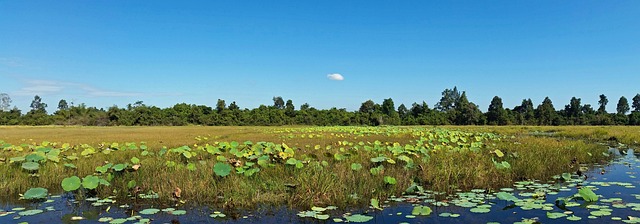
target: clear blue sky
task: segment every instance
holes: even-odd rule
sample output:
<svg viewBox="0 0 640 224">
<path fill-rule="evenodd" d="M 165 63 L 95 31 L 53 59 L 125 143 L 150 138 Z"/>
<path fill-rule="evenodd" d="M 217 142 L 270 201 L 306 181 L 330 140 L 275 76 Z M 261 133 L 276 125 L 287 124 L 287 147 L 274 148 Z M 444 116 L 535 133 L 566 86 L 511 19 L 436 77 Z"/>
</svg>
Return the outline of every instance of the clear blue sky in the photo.
<svg viewBox="0 0 640 224">
<path fill-rule="evenodd" d="M 505 107 L 514 108 L 525 98 L 531 98 L 536 107 L 548 95 L 560 110 L 574 96 L 596 108 L 599 94 L 606 94 L 609 99 L 608 111 L 613 112 L 620 95 L 630 99 L 640 91 L 640 1 L 372 1 L 34 1 L 0 0 L 0 91 L 11 95 L 14 105 L 26 112 L 33 97 L 38 94 L 49 104 L 48 111 L 53 112 L 60 98 L 101 108 L 117 105 L 121 107 L 139 100 L 164 108 L 179 103 L 214 105 L 218 98 L 237 102 L 241 108 L 254 108 L 262 104 L 271 105 L 273 95 L 293 100 L 297 108 L 305 102 L 319 109 L 334 107 L 357 110 L 362 102 L 371 99 L 378 103 L 391 97 L 397 105 L 426 101 L 431 108 L 440 99 L 442 90 L 456 86 L 485 112 L 493 96 L 501 96 Z M 326 75 L 338 73 L 345 77 L 343 81 L 330 80 Z"/>
</svg>

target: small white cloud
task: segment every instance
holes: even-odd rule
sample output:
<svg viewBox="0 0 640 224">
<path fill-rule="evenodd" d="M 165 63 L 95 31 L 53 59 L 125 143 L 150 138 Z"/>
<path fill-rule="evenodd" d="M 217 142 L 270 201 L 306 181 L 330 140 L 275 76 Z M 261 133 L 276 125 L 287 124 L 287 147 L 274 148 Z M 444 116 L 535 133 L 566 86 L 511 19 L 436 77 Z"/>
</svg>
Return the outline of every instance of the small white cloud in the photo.
<svg viewBox="0 0 640 224">
<path fill-rule="evenodd" d="M 331 80 L 340 81 L 344 80 L 344 78 L 341 74 L 337 73 L 332 73 L 334 74 L 328 74 L 327 77 Z"/>
</svg>

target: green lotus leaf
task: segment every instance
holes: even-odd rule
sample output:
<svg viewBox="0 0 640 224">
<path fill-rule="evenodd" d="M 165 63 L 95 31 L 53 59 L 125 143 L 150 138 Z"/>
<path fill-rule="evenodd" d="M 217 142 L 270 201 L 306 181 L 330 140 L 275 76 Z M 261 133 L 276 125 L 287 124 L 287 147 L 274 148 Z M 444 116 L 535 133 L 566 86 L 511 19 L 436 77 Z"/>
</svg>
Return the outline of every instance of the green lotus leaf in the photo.
<svg viewBox="0 0 640 224">
<path fill-rule="evenodd" d="M 214 172 L 217 176 L 224 177 L 230 174 L 232 168 L 229 164 L 225 163 L 221 163 L 219 162 L 215 164 L 213 168 Z"/>
<path fill-rule="evenodd" d="M 78 189 L 81 185 L 81 180 L 80 178 L 76 176 L 72 176 L 64 179 L 63 180 L 61 184 L 62 188 L 66 191 L 74 191 Z"/>
<path fill-rule="evenodd" d="M 48 190 L 44 188 L 30 188 L 30 189 L 26 191 L 23 195 L 24 199 L 29 200 L 43 199 L 47 197 L 48 193 Z"/>
<path fill-rule="evenodd" d="M 87 175 L 89 176 L 84 177 L 82 182 L 82 186 L 86 189 L 90 189 L 91 190 L 97 188 L 100 182 L 100 178 L 97 177 L 92 175 Z"/>
<path fill-rule="evenodd" d="M 35 162 L 26 162 L 22 163 L 22 168 L 26 170 L 32 171 L 36 171 L 38 170 L 40 166 L 39 163 Z"/>
<path fill-rule="evenodd" d="M 355 214 L 357 215 L 346 216 L 345 218 L 348 222 L 361 223 L 367 222 L 373 219 L 373 217 L 372 216 L 368 216 L 360 214 Z"/>
</svg>

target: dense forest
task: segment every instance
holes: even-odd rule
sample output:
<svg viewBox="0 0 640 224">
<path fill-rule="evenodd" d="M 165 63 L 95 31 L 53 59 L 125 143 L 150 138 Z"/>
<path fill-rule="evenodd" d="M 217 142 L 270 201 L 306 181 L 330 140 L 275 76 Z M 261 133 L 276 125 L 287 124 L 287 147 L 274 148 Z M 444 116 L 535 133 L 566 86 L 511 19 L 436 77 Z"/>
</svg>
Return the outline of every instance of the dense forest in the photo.
<svg viewBox="0 0 640 224">
<path fill-rule="evenodd" d="M 536 107 L 530 99 L 523 99 L 521 105 L 511 108 L 504 108 L 501 97 L 495 96 L 484 114 L 477 105 L 469 101 L 464 91 L 461 92 L 455 88 L 443 90 L 441 99 L 431 109 L 426 102 L 414 103 L 409 106 L 402 104 L 396 107 L 392 99 L 384 99 L 381 105 L 371 100 L 364 101 L 356 112 L 335 108 L 319 110 L 305 103 L 297 109 L 291 100 L 285 101 L 281 96 L 273 97 L 273 104 L 269 106 L 263 105 L 253 109 L 242 109 L 233 101 L 228 106 L 225 100 L 218 99 L 215 107 L 180 103 L 168 108 L 145 105 L 141 100 L 122 108 L 113 106 L 106 109 L 86 106 L 85 104 L 71 105 L 64 99 L 60 100 L 54 113 L 48 113 L 47 104 L 42 102 L 42 98 L 36 94 L 30 106 L 31 110 L 24 114 L 16 107 L 11 108 L 11 97 L 7 94 L 0 94 L 0 125 L 77 125 L 100 126 L 180 126 L 184 125 L 257 126 L 286 125 L 363 125 L 367 126 L 388 125 L 640 125 L 640 94 L 635 95 L 630 106 L 626 97 L 622 96 L 618 100 L 615 113 L 606 112 L 606 107 L 610 100 L 603 94 L 599 96 L 598 108 L 594 108 L 589 104 L 582 104 L 580 98 L 572 97 L 567 105 L 557 110 L 552 101 L 547 97 Z"/>
</svg>

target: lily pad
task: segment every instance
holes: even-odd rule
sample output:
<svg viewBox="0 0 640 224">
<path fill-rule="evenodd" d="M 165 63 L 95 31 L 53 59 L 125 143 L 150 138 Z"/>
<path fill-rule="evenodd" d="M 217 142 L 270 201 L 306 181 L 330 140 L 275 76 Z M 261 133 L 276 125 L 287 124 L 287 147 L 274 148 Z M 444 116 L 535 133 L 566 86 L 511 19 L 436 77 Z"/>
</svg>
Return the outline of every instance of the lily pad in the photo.
<svg viewBox="0 0 640 224">
<path fill-rule="evenodd" d="M 31 188 L 25 192 L 23 197 L 27 200 L 33 200 L 42 199 L 46 198 L 48 194 L 48 190 L 44 188 Z"/>
<path fill-rule="evenodd" d="M 36 209 L 32 210 L 28 210 L 17 213 L 21 216 L 29 216 L 39 214 L 44 212 L 44 211 L 39 209 Z"/>
<path fill-rule="evenodd" d="M 360 214 L 355 214 L 357 215 L 346 216 L 345 219 L 349 222 L 362 223 L 367 222 L 373 219 L 373 217 L 372 216 L 368 216 Z"/>
<path fill-rule="evenodd" d="M 153 208 L 148 208 L 150 209 L 145 209 L 139 212 L 140 214 L 147 215 L 152 215 L 157 213 L 161 210 Z"/>
<path fill-rule="evenodd" d="M 430 215 L 432 211 L 430 207 L 426 206 L 417 206 L 415 207 L 414 207 L 411 213 L 412 215 L 417 216 L 419 215 L 426 216 Z"/>
</svg>

